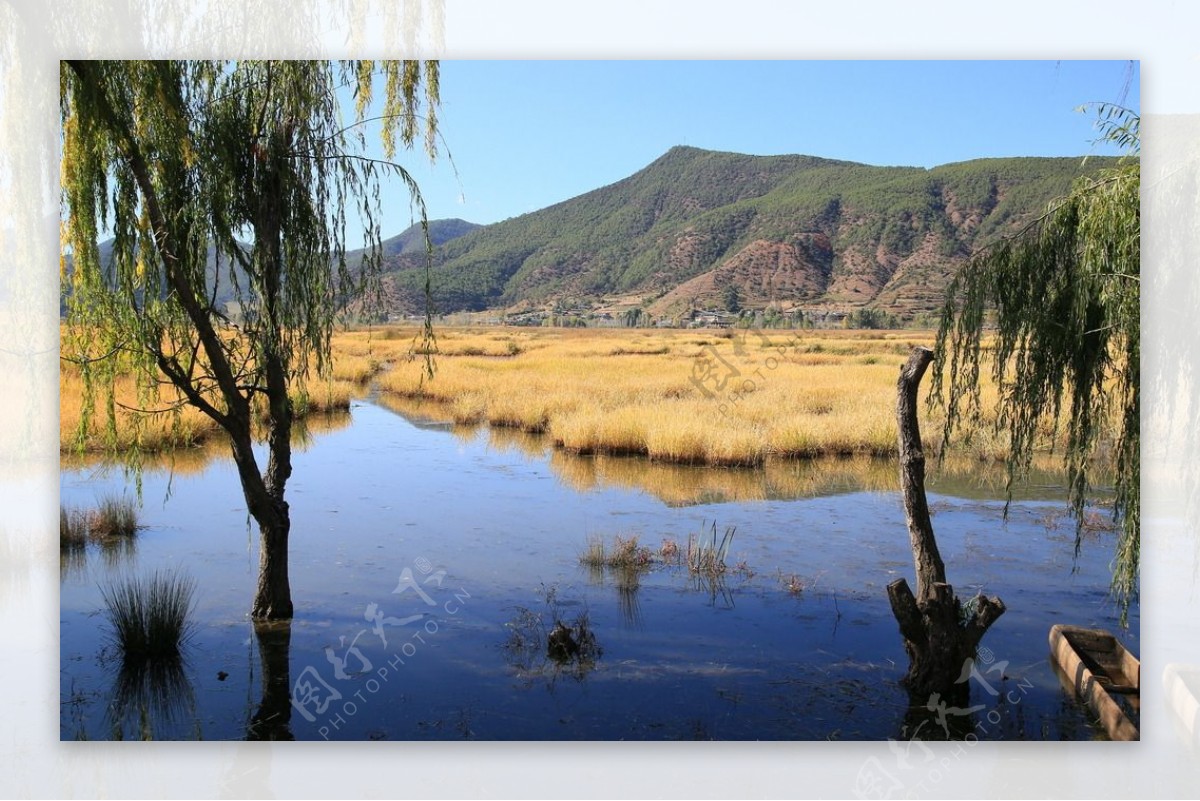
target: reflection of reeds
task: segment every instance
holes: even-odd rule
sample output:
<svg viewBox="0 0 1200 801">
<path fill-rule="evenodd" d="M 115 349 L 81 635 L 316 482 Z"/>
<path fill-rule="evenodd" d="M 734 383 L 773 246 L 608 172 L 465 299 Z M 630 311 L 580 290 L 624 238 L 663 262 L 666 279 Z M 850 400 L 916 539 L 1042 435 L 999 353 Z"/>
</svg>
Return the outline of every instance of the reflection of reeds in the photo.
<svg viewBox="0 0 1200 801">
<path fill-rule="evenodd" d="M 641 611 L 639 599 L 640 584 L 642 569 L 634 567 L 630 568 L 626 567 L 615 570 L 615 586 L 617 591 L 618 607 L 622 619 L 626 625 L 635 626 L 639 624 L 641 619 Z"/>
<path fill-rule="evenodd" d="M 597 455 L 579 456 L 556 449 L 550 455 L 550 467 L 564 484 L 582 492 L 611 487 L 647 492 L 671 506 L 712 503 L 799 499 L 865 491 L 892 492 L 900 490 L 896 460 L 865 456 L 806 459 L 769 459 L 759 468 L 719 468 L 653 462 L 644 458 Z M 1005 465 L 960 455 L 929 463 L 927 485 L 931 491 L 966 497 L 1002 497 L 1006 482 Z M 1035 458 L 1033 473 L 1023 492 L 1027 495 L 1036 489 L 1040 497 L 1065 497 L 1062 490 L 1065 478 L 1051 455 Z"/>
<path fill-rule="evenodd" d="M 195 701 L 191 683 L 186 674 L 186 663 L 180 656 L 148 662 L 123 660 L 114 682 L 111 701 L 106 714 L 113 739 L 124 739 L 130 736 L 126 726 L 134 727 L 138 739 L 147 740 L 154 739 L 156 726 L 169 731 L 194 716 Z"/>
<path fill-rule="evenodd" d="M 81 573 L 86 563 L 86 549 L 88 538 L 86 515 L 83 511 L 60 505 L 60 579 L 73 574 Z"/>
<path fill-rule="evenodd" d="M 136 464 L 141 470 L 150 471 L 158 470 L 178 475 L 196 475 L 203 472 L 216 459 L 229 458 L 229 444 L 220 438 L 214 438 L 198 446 L 150 453 L 140 454 Z M 71 451 L 61 453 L 60 463 L 62 470 L 70 470 L 122 468 L 124 463 L 119 463 L 104 455 L 95 453 L 79 453 Z"/>
<path fill-rule="evenodd" d="M 101 537 L 96 539 L 101 554 L 107 566 L 113 568 L 129 563 L 135 554 L 137 541 L 135 537 Z"/>
<path fill-rule="evenodd" d="M 513 451 L 534 458 L 544 456 L 549 445 L 547 437 L 513 428 L 493 427 L 488 430 L 488 446 L 500 452 Z"/>
</svg>

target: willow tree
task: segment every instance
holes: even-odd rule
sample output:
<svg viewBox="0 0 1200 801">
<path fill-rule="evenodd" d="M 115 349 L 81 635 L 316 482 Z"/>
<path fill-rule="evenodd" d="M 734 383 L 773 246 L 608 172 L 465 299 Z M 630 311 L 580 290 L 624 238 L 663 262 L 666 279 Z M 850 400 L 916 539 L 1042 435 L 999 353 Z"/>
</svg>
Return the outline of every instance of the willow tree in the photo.
<svg viewBox="0 0 1200 801">
<path fill-rule="evenodd" d="M 1130 601 L 1136 597 L 1139 562 L 1140 486 L 1139 370 L 1140 366 L 1140 217 L 1139 116 L 1125 109 L 1105 104 L 1097 109 L 1103 138 L 1124 147 L 1128 153 L 1115 168 L 1077 180 L 1069 194 L 1052 203 L 1046 213 L 1018 233 L 977 254 L 949 285 L 937 338 L 932 400 L 947 407 L 943 449 L 964 421 L 979 422 L 983 408 L 980 392 L 980 372 L 987 364 L 1000 393 L 995 428 L 1011 435 L 1008 486 L 1027 471 L 1047 427 L 1056 435 L 1065 428 L 1064 462 L 1067 471 L 1071 509 L 1076 521 L 1075 550 L 1079 554 L 1086 505 L 1096 499 L 1092 479 L 1098 458 L 1111 455 L 1115 465 L 1114 518 L 1121 522 L 1111 588 L 1125 618 Z"/>
<path fill-rule="evenodd" d="M 424 221 L 424 206 L 413 178 L 393 161 L 397 143 L 410 148 L 421 133 L 432 158 L 438 99 L 437 62 L 369 62 L 71 61 L 60 65 L 64 252 L 72 257 L 63 277 L 71 336 L 64 341 L 85 374 L 85 411 L 96 392 L 112 421 L 114 382 L 119 373 L 135 375 L 145 401 L 157 399 L 160 382 L 173 386 L 180 404 L 190 404 L 212 419 L 228 436 L 247 506 L 261 533 L 258 582 L 251 613 L 255 620 L 288 619 L 294 614 L 288 574 L 289 511 L 284 491 L 291 472 L 292 394 L 311 371 L 328 371 L 331 335 L 337 311 L 379 267 L 381 248 L 379 228 L 381 180 L 390 176 L 405 182 Z M 361 265 L 346 263 L 346 232 L 350 224 L 363 226 L 368 252 Z M 384 159 L 368 157 L 364 126 L 380 121 Z M 232 290 L 242 318 L 232 323 L 216 296 L 220 285 Z M 368 119 L 375 79 L 386 87 L 381 115 Z M 102 261 L 97 239 L 107 230 L 112 234 L 111 258 Z M 261 465 L 253 445 L 266 441 L 266 465 Z M 343 114 L 342 99 L 352 96 L 355 108 Z"/>
</svg>

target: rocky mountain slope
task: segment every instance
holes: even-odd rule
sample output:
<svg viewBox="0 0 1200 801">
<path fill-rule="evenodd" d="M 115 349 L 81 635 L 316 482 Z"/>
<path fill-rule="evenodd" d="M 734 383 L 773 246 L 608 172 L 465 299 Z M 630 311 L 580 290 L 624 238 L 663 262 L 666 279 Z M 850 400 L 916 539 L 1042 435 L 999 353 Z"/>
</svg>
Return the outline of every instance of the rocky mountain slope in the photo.
<svg viewBox="0 0 1200 801">
<path fill-rule="evenodd" d="M 434 256 L 432 295 L 439 312 L 503 309 L 512 312 L 549 308 L 621 310 L 638 306 L 653 316 L 677 315 L 689 309 L 802 309 L 817 313 L 866 307 L 888 311 L 903 319 L 936 309 L 946 281 L 974 250 L 1043 213 L 1048 202 L 1068 191 L 1074 178 L 1112 165 L 1112 159 L 1048 158 L 986 159 L 932 168 L 879 167 L 807 156 L 751 156 L 677 146 L 639 172 L 619 182 L 526 215 L 474 229 L 439 246 Z M 388 312 L 399 315 L 423 311 L 424 252 L 391 252 L 385 259 Z"/>
</svg>

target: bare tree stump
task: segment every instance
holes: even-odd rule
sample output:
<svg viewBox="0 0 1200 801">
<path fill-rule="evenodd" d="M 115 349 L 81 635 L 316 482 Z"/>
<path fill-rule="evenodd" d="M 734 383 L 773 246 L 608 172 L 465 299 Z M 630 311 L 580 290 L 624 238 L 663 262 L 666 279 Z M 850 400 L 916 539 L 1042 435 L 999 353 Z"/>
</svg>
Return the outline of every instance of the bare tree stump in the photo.
<svg viewBox="0 0 1200 801">
<path fill-rule="evenodd" d="M 925 491 L 925 461 L 917 416 L 917 393 L 920 382 L 934 355 L 928 348 L 916 347 L 902 368 L 898 381 L 897 416 L 899 428 L 900 474 L 904 505 L 916 572 L 917 591 L 915 595 L 904 578 L 893 581 L 887 588 L 891 608 L 898 622 L 910 663 L 904 682 L 912 695 L 919 699 L 938 693 L 945 699 L 966 699 L 968 684 L 959 681 L 968 660 L 974 658 L 980 640 L 991 624 L 1003 614 L 1005 606 L 998 597 L 976 596 L 964 606 L 946 580 L 945 568 L 934 537 Z"/>
</svg>

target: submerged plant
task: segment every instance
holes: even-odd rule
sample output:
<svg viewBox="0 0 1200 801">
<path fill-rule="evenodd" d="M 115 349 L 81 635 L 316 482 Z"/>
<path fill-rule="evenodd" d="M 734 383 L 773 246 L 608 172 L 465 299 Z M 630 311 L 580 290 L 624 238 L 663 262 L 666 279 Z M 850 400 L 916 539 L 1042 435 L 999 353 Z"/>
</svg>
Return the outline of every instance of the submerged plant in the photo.
<svg viewBox="0 0 1200 801">
<path fill-rule="evenodd" d="M 668 538 L 664 538 L 660 550 L 660 555 L 665 562 L 671 562 L 678 561 L 680 550 L 678 544 L 674 539 Z"/>
<path fill-rule="evenodd" d="M 719 542 L 717 536 L 717 528 L 715 520 L 708 534 L 693 535 L 689 536 L 687 558 L 688 569 L 693 573 L 711 576 L 722 574 L 727 570 L 726 558 L 737 527 L 727 527 Z"/>
<path fill-rule="evenodd" d="M 581 682 L 595 666 L 602 653 L 586 609 L 578 613 L 569 623 L 559 608 L 556 586 L 542 589 L 547 610 L 543 613 L 518 606 L 516 618 L 506 624 L 509 634 L 504 646 L 509 663 L 526 679 L 536 676 L 547 675 L 552 682 L 560 674 L 564 673 Z"/>
<path fill-rule="evenodd" d="M 119 647 L 124 665 L 180 659 L 184 645 L 190 635 L 193 624 L 190 618 L 194 606 L 195 584 L 192 579 L 172 571 L 156 572 L 148 579 L 134 577 L 101 589 L 115 644 Z"/>
</svg>

